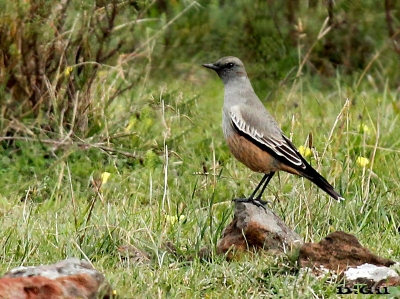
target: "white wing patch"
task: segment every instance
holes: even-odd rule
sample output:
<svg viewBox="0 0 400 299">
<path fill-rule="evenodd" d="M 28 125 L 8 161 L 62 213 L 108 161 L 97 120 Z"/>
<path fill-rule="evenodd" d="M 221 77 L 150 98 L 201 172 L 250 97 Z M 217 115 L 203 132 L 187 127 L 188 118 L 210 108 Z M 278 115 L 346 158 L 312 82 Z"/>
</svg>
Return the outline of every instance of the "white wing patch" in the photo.
<svg viewBox="0 0 400 299">
<path fill-rule="evenodd" d="M 230 111 L 230 115 L 233 125 L 243 133 L 249 136 L 256 141 L 266 146 L 274 152 L 275 154 L 284 158 L 293 164 L 304 169 L 307 167 L 302 161 L 299 153 L 288 143 L 291 141 L 287 140 L 282 134 L 283 139 L 278 139 L 270 136 L 266 136 L 262 133 L 258 131 L 252 126 L 243 119 L 242 115 L 238 106 L 233 106 Z"/>
</svg>

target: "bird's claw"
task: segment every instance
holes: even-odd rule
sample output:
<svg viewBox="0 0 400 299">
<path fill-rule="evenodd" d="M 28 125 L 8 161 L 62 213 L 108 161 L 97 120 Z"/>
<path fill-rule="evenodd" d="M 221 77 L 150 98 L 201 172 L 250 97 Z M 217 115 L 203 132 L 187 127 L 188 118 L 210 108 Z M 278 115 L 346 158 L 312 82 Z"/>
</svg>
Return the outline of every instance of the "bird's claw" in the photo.
<svg viewBox="0 0 400 299">
<path fill-rule="evenodd" d="M 236 198 L 232 200 L 232 201 L 236 203 L 249 203 L 253 204 L 258 207 L 261 207 L 265 209 L 265 205 L 269 202 L 256 198 L 257 199 L 251 198 Z"/>
</svg>

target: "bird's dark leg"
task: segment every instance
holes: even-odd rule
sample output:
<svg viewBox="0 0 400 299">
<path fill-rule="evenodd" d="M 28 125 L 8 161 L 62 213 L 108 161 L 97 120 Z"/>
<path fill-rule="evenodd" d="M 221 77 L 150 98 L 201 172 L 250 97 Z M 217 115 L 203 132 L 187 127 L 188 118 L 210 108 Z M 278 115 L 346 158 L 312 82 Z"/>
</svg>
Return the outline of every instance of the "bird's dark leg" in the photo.
<svg viewBox="0 0 400 299">
<path fill-rule="evenodd" d="M 248 202 L 252 203 L 257 206 L 263 206 L 268 203 L 267 202 L 260 199 L 267 186 L 269 182 L 275 173 L 276 172 L 272 172 L 268 174 L 265 174 L 253 192 L 248 198 L 234 199 L 235 202 Z M 261 188 L 261 190 L 259 194 L 256 198 L 254 198 L 260 188 Z"/>
<path fill-rule="evenodd" d="M 268 184 L 272 178 L 274 176 L 275 172 L 272 172 L 267 175 L 264 175 L 264 177 L 267 176 L 267 178 L 259 194 L 255 200 L 263 204 L 264 204 L 268 203 L 266 201 L 262 201 L 261 198 L 261 197 L 265 190 Z"/>
<path fill-rule="evenodd" d="M 269 179 L 269 174 L 265 174 L 262 178 L 261 180 L 253 192 L 248 199 L 249 201 L 253 199 L 256 195 L 258 191 L 263 185 L 266 180 L 267 180 L 268 183 Z M 266 189 L 263 186 L 262 190 Z"/>
</svg>

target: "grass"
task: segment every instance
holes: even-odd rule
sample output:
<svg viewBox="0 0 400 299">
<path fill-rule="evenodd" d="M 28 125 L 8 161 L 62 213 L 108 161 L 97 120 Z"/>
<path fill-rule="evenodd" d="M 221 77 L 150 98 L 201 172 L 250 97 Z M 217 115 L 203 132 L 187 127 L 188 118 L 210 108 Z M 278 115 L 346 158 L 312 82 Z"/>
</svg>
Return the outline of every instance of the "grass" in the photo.
<svg viewBox="0 0 400 299">
<path fill-rule="evenodd" d="M 50 263 L 69 257 L 86 258 L 104 273 L 121 298 L 338 298 L 335 284 L 298 271 L 294 256 L 248 255 L 230 263 L 214 252 L 222 231 L 232 217 L 232 198 L 249 194 L 261 177 L 234 160 L 224 142 L 220 126 L 223 88 L 216 75 L 199 68 L 194 70 L 190 81 L 178 80 L 147 82 L 140 88 L 115 100 L 107 109 L 102 101 L 98 102 L 104 122 L 95 136 L 72 144 L 59 146 L 56 141 L 35 139 L 13 141 L 12 147 L 1 147 L 0 242 L 3 251 L 0 257 L 0 273 L 21 265 L 34 265 Z M 312 78 L 305 77 L 279 87 L 275 92 L 275 100 L 264 103 L 297 146 L 309 144 L 312 135 L 313 155 L 307 159 L 346 197 L 345 203 L 336 203 L 306 180 L 282 172 L 273 179 L 266 193 L 273 209 L 308 242 L 317 242 L 331 232 L 339 230 L 355 234 L 362 244 L 381 256 L 395 260 L 400 259 L 399 226 L 399 188 L 398 111 L 396 107 L 396 94 L 387 87 L 382 91 L 375 90 L 366 81 L 355 90 L 338 78 L 336 86 L 326 86 Z M 131 244 L 150 255 L 150 263 L 137 264 L 128 261 L 117 251 L 118 246 Z M 210 249 L 211 259 L 205 261 L 197 257 L 204 246 Z M 100 189 L 96 188 L 104 172 L 110 172 L 109 180 Z M 356 161 L 359 156 L 369 158 L 369 164 L 362 168 Z M 176 252 L 169 251 L 166 246 L 167 241 L 175 246 Z M 347 295 L 347 298 L 361 298 L 362 295 Z M 105 140 L 101 147 L 95 140 Z"/>
</svg>

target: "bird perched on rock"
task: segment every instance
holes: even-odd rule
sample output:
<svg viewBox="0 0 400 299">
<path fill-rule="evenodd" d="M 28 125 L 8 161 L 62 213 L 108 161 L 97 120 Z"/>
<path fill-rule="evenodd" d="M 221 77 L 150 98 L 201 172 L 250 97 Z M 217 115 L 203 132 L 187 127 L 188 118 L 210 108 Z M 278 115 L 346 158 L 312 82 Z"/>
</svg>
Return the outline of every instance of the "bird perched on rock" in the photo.
<svg viewBox="0 0 400 299">
<path fill-rule="evenodd" d="M 223 132 L 229 148 L 235 158 L 254 171 L 265 174 L 253 193 L 247 198 L 237 200 L 243 202 L 251 202 L 259 207 L 267 203 L 260 198 L 276 171 L 283 171 L 305 177 L 338 201 L 345 200 L 334 189 L 302 156 L 290 140 L 284 135 L 275 119 L 270 115 L 255 93 L 248 77 L 242 61 L 235 57 L 230 56 L 219 59 L 216 63 L 203 64 L 204 67 L 214 70 L 222 80 L 224 84 L 224 101 L 222 117 Z"/>
</svg>

